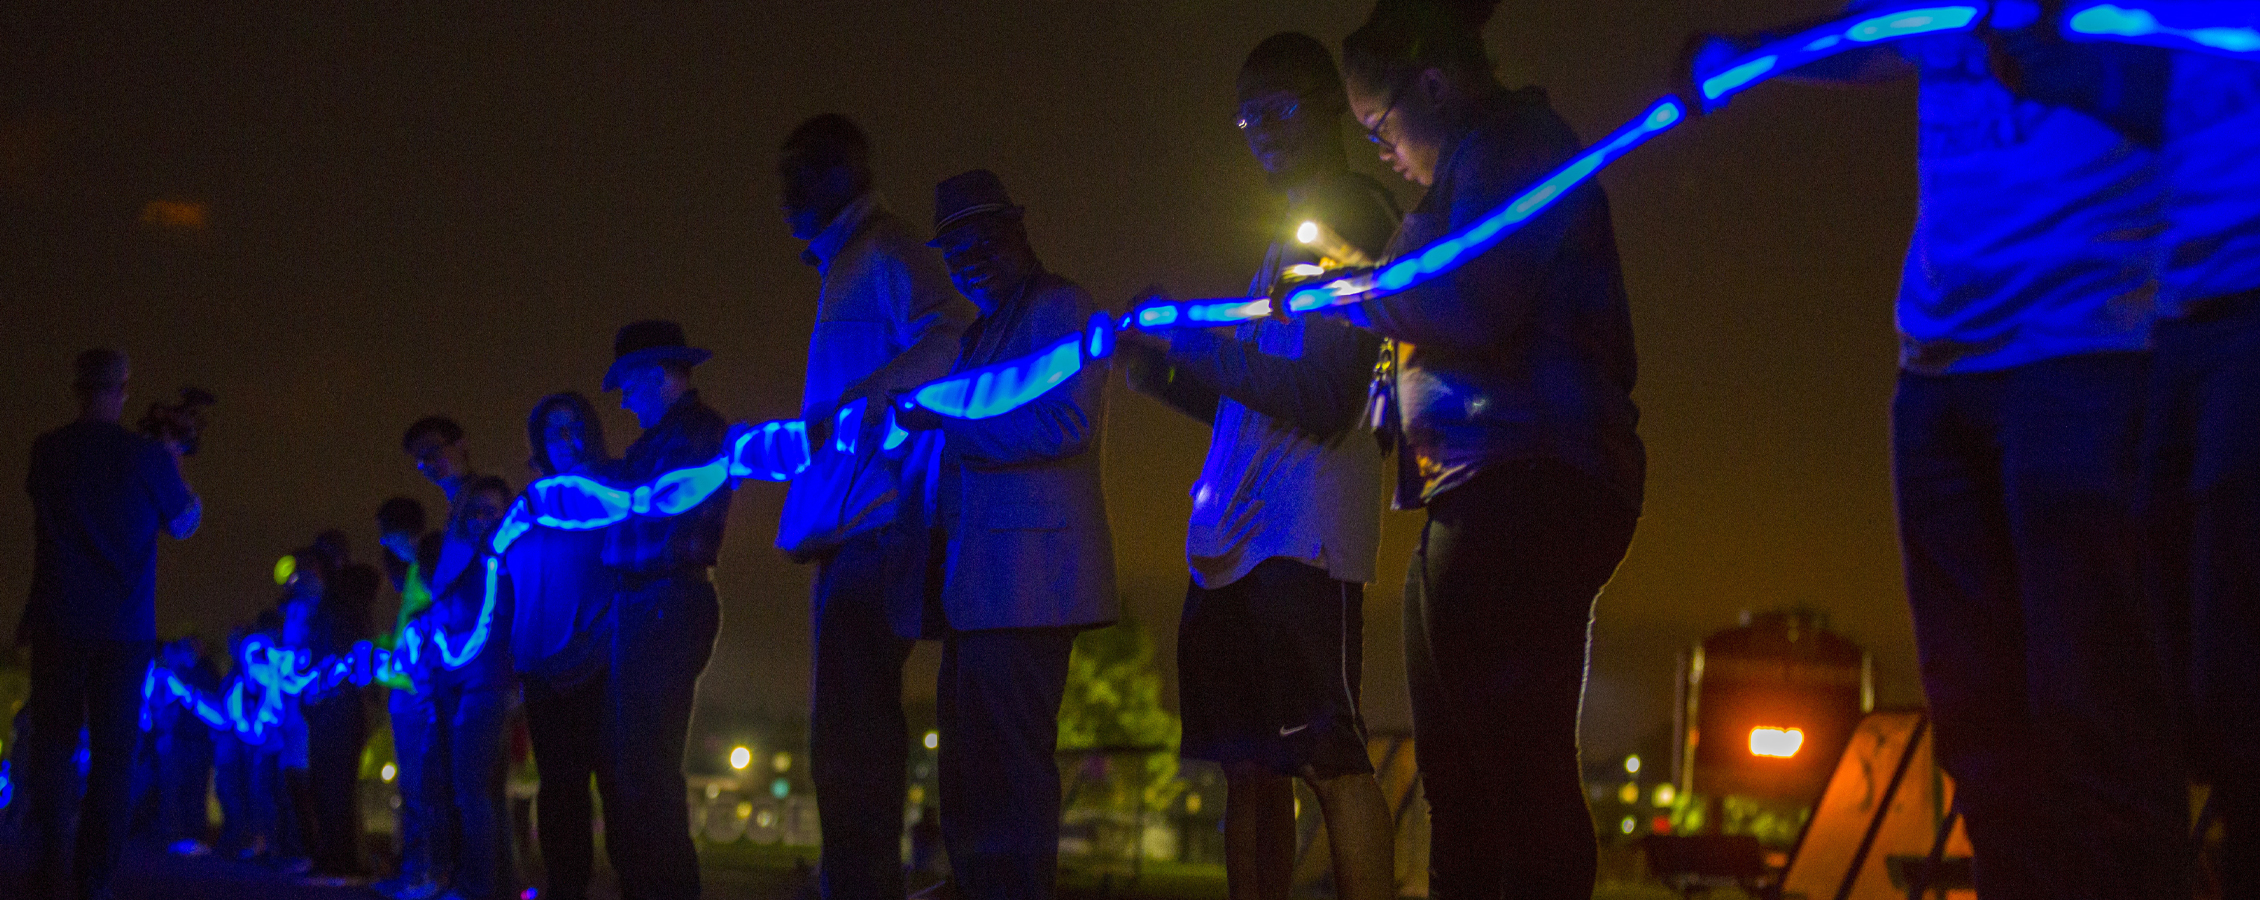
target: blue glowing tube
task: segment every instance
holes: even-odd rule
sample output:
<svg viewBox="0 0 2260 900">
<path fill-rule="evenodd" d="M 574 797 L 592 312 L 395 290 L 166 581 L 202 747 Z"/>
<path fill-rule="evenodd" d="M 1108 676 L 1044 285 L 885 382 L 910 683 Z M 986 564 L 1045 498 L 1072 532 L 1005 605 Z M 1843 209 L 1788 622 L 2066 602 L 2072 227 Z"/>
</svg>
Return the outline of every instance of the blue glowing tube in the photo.
<svg viewBox="0 0 2260 900">
<path fill-rule="evenodd" d="M 660 476 L 648 486 L 635 490 L 632 509 L 637 515 L 671 517 L 690 511 L 708 499 L 728 482 L 729 459 L 724 455 L 702 466 L 671 471 Z"/>
<path fill-rule="evenodd" d="M 485 564 L 485 591 L 482 605 L 472 629 L 459 648 L 451 648 L 444 631 L 435 629 L 433 639 L 441 662 L 450 669 L 459 668 L 478 655 L 487 641 L 492 621 L 498 584 L 500 559 L 489 555 Z"/>
<path fill-rule="evenodd" d="M 1082 334 L 1075 334 L 1033 355 L 965 372 L 923 386 L 911 392 L 905 402 L 951 418 L 982 419 L 999 415 L 1027 404 L 1080 372 L 1084 359 Z"/>
<path fill-rule="evenodd" d="M 2183 2 L 2135 2 L 2122 0 L 2118 3 L 2090 4 L 2069 14 L 2063 25 L 2064 34 L 2075 39 L 2109 40 L 2163 47 L 2170 49 L 2198 51 L 2249 59 L 2260 58 L 2260 4 L 2244 0 L 2190 0 Z"/>
<path fill-rule="evenodd" d="M 10 774 L 10 760 L 0 760 L 0 809 L 4 809 L 11 803 L 14 793 L 13 783 Z"/>
<path fill-rule="evenodd" d="M 1112 355 L 1116 336 L 1112 319 L 1103 311 L 1094 314 L 1086 329 L 1084 355 L 1090 359 L 1107 359 Z"/>
<path fill-rule="evenodd" d="M 789 481 L 811 463 L 811 449 L 808 443 L 805 423 L 797 420 L 767 422 L 751 426 L 738 426 L 736 437 L 730 443 L 730 477 L 737 479 L 754 478 L 777 482 Z"/>
<path fill-rule="evenodd" d="M 1695 73 L 1704 111 L 1719 109 L 1732 97 L 1768 79 L 1819 60 L 1863 46 L 1923 34 L 1964 30 L 1977 26 L 1990 4 L 1967 3 L 1948 5 L 1914 5 L 1883 12 L 1863 12 L 1772 43 L 1724 63 L 1715 71 Z"/>
</svg>

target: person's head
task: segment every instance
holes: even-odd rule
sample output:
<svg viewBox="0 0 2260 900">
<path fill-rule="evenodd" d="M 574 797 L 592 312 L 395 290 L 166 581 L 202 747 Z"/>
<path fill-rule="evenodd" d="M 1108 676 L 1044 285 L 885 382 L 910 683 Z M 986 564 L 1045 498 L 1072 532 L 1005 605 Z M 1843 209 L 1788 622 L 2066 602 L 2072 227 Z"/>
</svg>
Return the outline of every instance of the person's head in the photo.
<svg viewBox="0 0 2260 900">
<path fill-rule="evenodd" d="M 872 182 L 869 142 L 860 128 L 844 116 L 829 113 L 813 117 L 797 126 L 781 145 L 778 165 L 781 185 L 780 207 L 794 237 L 812 241 L 851 203 L 869 189 Z"/>
<path fill-rule="evenodd" d="M 351 551 L 350 538 L 343 530 L 334 528 L 324 530 L 316 535 L 313 542 L 314 549 L 322 555 L 325 564 L 332 571 L 341 569 L 351 562 Z"/>
<path fill-rule="evenodd" d="M 692 389 L 692 368 L 712 357 L 709 351 L 689 346 L 682 325 L 668 320 L 642 320 L 622 327 L 616 334 L 614 349 L 615 359 L 602 381 L 606 391 L 621 391 L 621 406 L 635 415 L 643 428 L 653 428 L 676 402 Z"/>
<path fill-rule="evenodd" d="M 1241 130 L 1250 150 L 1274 188 L 1283 189 L 1305 181 L 1316 174 L 1346 167 L 1339 122 L 1347 107 L 1344 87 L 1330 52 L 1316 39 L 1298 32 L 1280 32 L 1263 41 L 1246 58 L 1236 80 L 1237 105 L 1235 123 Z"/>
<path fill-rule="evenodd" d="M 1015 296 L 1040 269 L 1022 222 L 1022 208 L 1013 204 L 999 178 L 991 171 L 977 169 L 946 179 L 937 186 L 935 210 L 935 238 L 928 244 L 941 249 L 955 287 L 987 313 Z"/>
<path fill-rule="evenodd" d="M 413 423 L 402 436 L 402 447 L 418 470 L 429 480 L 444 487 L 458 481 L 472 473 L 462 427 L 452 419 L 442 416 L 428 416 Z"/>
<path fill-rule="evenodd" d="M 1480 31 L 1496 6 L 1498 0 L 1380 0 L 1364 25 L 1344 40 L 1342 60 L 1351 111 L 1379 150 L 1380 158 L 1409 181 L 1431 186 L 1444 152 L 1456 138 L 1471 104 L 1500 89 Z"/>
<path fill-rule="evenodd" d="M 82 417 L 99 421 L 116 422 L 122 419 L 131 364 L 123 352 L 114 349 L 97 348 L 84 351 L 75 358 L 73 384 Z"/>
<path fill-rule="evenodd" d="M 534 407 L 527 423 L 528 440 L 531 451 L 529 465 L 539 476 L 546 477 L 573 471 L 588 463 L 606 458 L 607 451 L 601 422 L 591 401 L 579 392 L 567 391 L 543 397 Z"/>
<path fill-rule="evenodd" d="M 462 536 L 479 541 L 485 540 L 493 531 L 508 510 L 513 496 L 509 484 L 498 476 L 479 476 L 470 481 L 460 502 L 458 527 Z"/>
<path fill-rule="evenodd" d="M 287 596 L 294 598 L 303 597 L 319 597 L 325 589 L 331 569 L 328 559 L 319 547 L 310 545 L 291 552 L 295 566 L 285 584 Z"/>
<path fill-rule="evenodd" d="M 380 537 L 380 542 L 389 548 L 393 545 L 397 536 L 406 539 L 410 548 L 427 528 L 427 515 L 424 506 L 414 498 L 403 496 L 395 496 L 383 501 L 375 515 Z"/>
</svg>

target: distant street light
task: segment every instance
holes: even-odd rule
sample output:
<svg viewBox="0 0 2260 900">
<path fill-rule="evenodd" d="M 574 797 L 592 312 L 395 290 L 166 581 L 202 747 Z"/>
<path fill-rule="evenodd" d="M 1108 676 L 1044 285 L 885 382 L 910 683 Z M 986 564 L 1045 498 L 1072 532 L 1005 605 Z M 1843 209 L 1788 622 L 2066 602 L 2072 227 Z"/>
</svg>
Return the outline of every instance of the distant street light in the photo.
<svg viewBox="0 0 2260 900">
<path fill-rule="evenodd" d="M 751 759 L 751 750 L 744 746 L 737 746 L 730 752 L 729 763 L 733 769 L 742 771 L 750 765 Z"/>
<path fill-rule="evenodd" d="M 1752 729 L 1749 740 L 1751 753 L 1757 756 L 1789 759 L 1795 756 L 1804 742 L 1804 732 L 1797 728 L 1758 727 Z"/>
</svg>

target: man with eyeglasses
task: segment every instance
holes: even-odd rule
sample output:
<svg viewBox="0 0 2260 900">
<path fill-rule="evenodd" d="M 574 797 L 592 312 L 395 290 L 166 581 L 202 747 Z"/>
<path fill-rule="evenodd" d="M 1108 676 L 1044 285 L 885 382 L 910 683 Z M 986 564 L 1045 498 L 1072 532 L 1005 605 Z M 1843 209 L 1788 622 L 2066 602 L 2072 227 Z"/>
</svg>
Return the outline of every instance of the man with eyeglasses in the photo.
<svg viewBox="0 0 2260 900">
<path fill-rule="evenodd" d="M 1225 857 L 1230 896 L 1282 900 L 1290 895 L 1295 840 L 1295 778 L 1311 786 L 1327 825 L 1337 893 L 1347 900 L 1395 898 L 1391 815 L 1373 772 L 1360 711 L 1363 583 L 1374 579 L 1379 535 L 1381 452 L 1371 432 L 1358 426 L 1381 339 L 1336 318 L 1306 317 L 1245 323 L 1226 329 L 1178 329 L 1167 337 L 1126 331 L 1123 356 L 1131 386 L 1213 426 L 1212 442 L 1194 493 L 1186 551 L 1192 575 L 1178 635 L 1184 757 L 1218 762 L 1226 773 Z M 1250 292 L 1272 294 L 1290 267 L 1348 263 L 1380 256 L 1398 223 L 1394 201 L 1378 183 L 1349 170 L 1339 130 L 1348 103 L 1330 51 L 1308 35 L 1282 32 L 1257 45 L 1238 72 L 1238 125 L 1272 189 L 1285 195 L 1287 217 L 1276 232 Z M 1299 240 L 1304 223 L 1324 225 L 1322 241 Z"/>
</svg>

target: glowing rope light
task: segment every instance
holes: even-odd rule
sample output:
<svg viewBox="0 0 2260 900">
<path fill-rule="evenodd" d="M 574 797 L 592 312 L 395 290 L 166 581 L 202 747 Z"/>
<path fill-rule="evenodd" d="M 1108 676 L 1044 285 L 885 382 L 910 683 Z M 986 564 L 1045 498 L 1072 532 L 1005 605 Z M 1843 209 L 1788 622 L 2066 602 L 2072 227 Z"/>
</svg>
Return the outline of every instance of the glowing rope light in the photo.
<svg viewBox="0 0 2260 900">
<path fill-rule="evenodd" d="M 1057 342 L 1037 354 L 962 373 L 922 386 L 911 393 L 907 401 L 944 416 L 972 420 L 994 417 L 1027 404 L 1080 372 L 1084 359 L 1081 334 Z"/>
<path fill-rule="evenodd" d="M 492 621 L 498 584 L 500 559 L 490 555 L 485 562 L 485 593 L 480 611 L 470 632 L 459 649 L 450 647 L 444 631 L 436 629 L 432 638 L 439 653 L 440 662 L 451 669 L 460 668 L 477 656 L 486 644 Z"/>
<path fill-rule="evenodd" d="M 2249 2 L 2193 2 L 2172 4 L 2159 4 L 2146 8 L 2105 3 L 2086 7 L 2068 15 L 2063 26 L 2066 35 L 2078 38 L 2114 40 L 2184 50 L 2194 50 L 2247 58 L 2260 56 L 2260 8 Z M 2187 15 L 2208 20 L 2205 24 L 2177 26 L 2169 25 L 2159 19 L 2159 10 L 2178 16 Z"/>
<path fill-rule="evenodd" d="M 0 809 L 4 809 L 12 802 L 14 791 L 13 782 L 10 776 L 10 760 L 0 760 Z"/>
<path fill-rule="evenodd" d="M 1716 72 L 1695 72 L 1705 111 L 1721 108 L 1731 97 L 1775 76 L 1858 47 L 1923 34 L 1964 30 L 1974 27 L 1989 5 L 1969 4 L 1906 8 L 1878 13 L 1867 13 L 1839 20 L 1772 43 L 1724 63 Z"/>
</svg>

